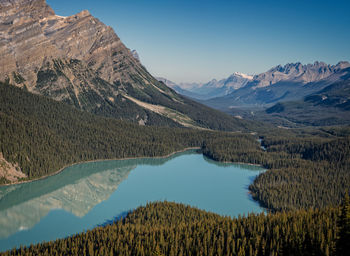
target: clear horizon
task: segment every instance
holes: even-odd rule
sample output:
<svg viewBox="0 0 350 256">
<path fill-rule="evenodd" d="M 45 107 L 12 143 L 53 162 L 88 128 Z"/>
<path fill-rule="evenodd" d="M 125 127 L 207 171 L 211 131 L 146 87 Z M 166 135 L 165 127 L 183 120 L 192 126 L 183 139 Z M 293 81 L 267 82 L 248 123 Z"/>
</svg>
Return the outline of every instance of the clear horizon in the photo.
<svg viewBox="0 0 350 256">
<path fill-rule="evenodd" d="M 229 1 L 220 0 L 214 1 L 205 0 L 201 1 L 188 0 L 168 1 L 150 0 L 146 1 L 106 0 L 97 1 L 89 0 L 77 0 L 73 1 L 63 0 L 47 0 L 48 4 L 53 8 L 57 15 L 69 16 L 86 9 L 92 14 L 107 25 L 112 27 L 125 45 L 129 48 L 137 51 L 143 64 L 153 76 L 166 78 L 177 83 L 186 82 L 207 82 L 213 79 L 220 80 L 235 72 L 250 74 L 256 74 L 264 72 L 277 65 L 298 62 L 304 64 L 322 61 L 333 65 L 341 61 L 350 61 L 350 17 L 347 12 L 350 8 L 350 3 L 346 1 Z"/>
</svg>

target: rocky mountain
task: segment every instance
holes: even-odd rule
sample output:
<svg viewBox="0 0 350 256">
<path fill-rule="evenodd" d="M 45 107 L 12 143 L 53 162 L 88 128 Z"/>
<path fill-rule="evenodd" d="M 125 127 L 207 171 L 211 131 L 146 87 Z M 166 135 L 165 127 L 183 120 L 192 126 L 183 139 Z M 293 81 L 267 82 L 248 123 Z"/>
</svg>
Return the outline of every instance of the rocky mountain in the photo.
<svg viewBox="0 0 350 256">
<path fill-rule="evenodd" d="M 199 84 L 193 83 L 183 83 L 177 84 L 174 82 L 165 78 L 161 77 L 156 77 L 157 80 L 163 83 L 170 88 L 174 90 L 178 93 L 184 96 L 185 96 L 196 99 L 200 99 L 201 97 L 201 95 L 196 93 L 192 91 L 193 89 L 199 86 Z"/>
<path fill-rule="evenodd" d="M 233 108 L 227 109 L 227 112 L 235 116 L 240 116 L 245 119 L 266 122 L 281 127 L 293 128 L 297 127 L 310 126 L 350 125 L 350 68 L 346 68 L 344 72 L 349 71 L 348 75 L 342 77 L 343 81 L 335 82 L 316 92 L 310 94 L 298 100 L 286 101 L 282 101 L 265 108 L 257 108 L 249 107 Z"/>
<path fill-rule="evenodd" d="M 253 79 L 253 76 L 248 75 L 241 73 L 235 72 L 227 78 L 219 80 L 214 79 L 206 83 L 185 83 L 175 84 L 175 83 L 163 78 L 159 78 L 159 80 L 164 82 L 168 86 L 173 89 L 177 92 L 183 95 L 193 98 L 203 100 L 227 95 L 236 90 L 244 86 Z"/>
<path fill-rule="evenodd" d="M 316 62 L 313 64 L 302 65 L 301 63 L 294 63 L 283 66 L 279 65 L 264 73 L 254 76 L 252 80 L 242 87 L 225 96 L 207 100 L 202 102 L 208 105 L 220 109 L 225 109 L 246 106 L 244 107 L 268 106 L 277 102 L 295 100 L 299 100 L 308 95 L 316 92 L 335 82 L 341 81 L 345 80 L 349 71 L 350 63 L 342 61 L 335 65 L 329 65 L 322 62 Z"/>
<path fill-rule="evenodd" d="M 300 62 L 296 63 L 290 63 L 283 66 L 279 65 L 270 69 L 266 72 L 253 76 L 248 75 L 236 72 L 227 78 L 218 81 L 214 79 L 206 83 L 183 83 L 177 84 L 161 77 L 157 80 L 163 81 L 169 87 L 173 89 L 178 93 L 197 100 L 212 107 L 224 110 L 230 107 L 249 106 L 259 106 L 269 104 L 283 100 L 291 100 L 300 99 L 309 94 L 317 91 L 334 82 L 342 80 L 342 76 L 346 74 L 344 70 L 350 66 L 349 62 L 342 61 L 335 65 L 330 65 L 323 62 L 316 62 L 313 64 L 302 65 Z"/>
<path fill-rule="evenodd" d="M 318 92 L 310 95 L 304 98 L 304 102 L 310 103 L 316 106 L 322 106 L 326 107 L 330 106 L 344 110 L 350 110 L 350 80 L 348 79 L 342 82 L 338 82 L 330 85 Z M 348 70 L 350 71 L 350 67 Z"/>
<path fill-rule="evenodd" d="M 235 125 L 239 121 L 184 98 L 157 80 L 142 66 L 135 53 L 130 51 L 121 41 L 111 27 L 107 26 L 86 11 L 67 17 L 58 16 L 47 4 L 45 0 L 0 0 L 0 80 L 24 88 L 33 93 L 44 95 L 98 115 L 123 119 L 148 125 L 160 125 L 211 128 L 215 129 L 219 127 L 216 123 L 220 120 L 224 123 L 228 122 Z M 215 122 L 209 118 L 216 117 Z"/>
<path fill-rule="evenodd" d="M 289 63 L 284 66 L 279 65 L 271 69 L 264 73 L 254 76 L 253 81 L 255 88 L 261 88 L 266 87 L 279 82 L 284 81 L 306 84 L 308 83 L 317 82 L 326 78 L 340 71 L 341 70 L 350 66 L 349 62 L 340 62 L 335 65 L 331 65 L 321 62 L 317 61 L 313 64 L 302 65 L 300 62 L 296 63 Z"/>
<path fill-rule="evenodd" d="M 300 125 L 312 125 L 316 126 L 323 125 L 340 125 L 338 124 L 346 125 L 350 124 L 350 80 L 346 80 L 344 81 L 334 83 L 315 93 L 308 95 L 304 99 L 297 101 L 280 102 L 266 109 L 264 118 L 267 120 L 275 119 L 274 123 L 282 123 L 289 126 Z"/>
<path fill-rule="evenodd" d="M 177 91 L 177 90 L 181 90 L 179 91 L 184 90 L 181 87 L 174 82 L 171 81 L 165 78 L 161 77 L 155 77 L 157 80 L 163 83 L 167 86 Z"/>
</svg>

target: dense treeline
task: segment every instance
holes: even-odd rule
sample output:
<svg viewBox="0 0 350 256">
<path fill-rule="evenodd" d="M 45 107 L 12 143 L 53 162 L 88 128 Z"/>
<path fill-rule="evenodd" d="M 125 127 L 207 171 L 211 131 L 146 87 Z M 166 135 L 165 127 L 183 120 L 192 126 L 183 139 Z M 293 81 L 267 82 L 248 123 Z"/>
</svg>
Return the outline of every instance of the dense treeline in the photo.
<svg viewBox="0 0 350 256">
<path fill-rule="evenodd" d="M 141 207 L 130 213 L 123 219 L 117 221 L 113 224 L 98 228 L 67 238 L 10 251 L 4 253 L 4 255 L 139 255 L 266 255 L 345 255 L 350 231 L 350 207 L 348 198 L 342 207 L 328 208 L 321 210 L 302 210 L 291 212 L 285 212 L 273 214 L 252 214 L 232 219 L 179 204 L 166 202 L 149 204 L 145 207 Z"/>
<path fill-rule="evenodd" d="M 230 133 L 163 127 L 145 127 L 110 118 L 99 117 L 86 112 L 77 110 L 63 103 L 54 101 L 42 96 L 34 95 L 16 87 L 0 83 L 0 149 L 6 160 L 12 163 L 18 163 L 22 171 L 27 174 L 29 179 L 40 177 L 54 172 L 66 165 L 87 160 L 120 158 L 144 156 L 160 156 L 189 147 L 201 147 L 206 139 L 237 137 L 235 133 Z M 250 136 L 250 140 L 254 141 L 254 137 Z"/>
<path fill-rule="evenodd" d="M 215 138 L 206 140 L 202 147 L 203 154 L 217 161 L 224 162 L 241 162 L 255 164 L 262 164 L 264 158 L 268 155 L 261 149 L 257 139 L 252 139 L 252 136 L 247 134 L 241 134 L 235 136 L 231 138 Z"/>
<path fill-rule="evenodd" d="M 290 131 L 280 130 L 260 130 L 259 134 L 263 134 L 262 143 L 266 150 L 261 149 L 256 136 L 249 134 L 160 127 L 145 127 L 109 118 L 102 118 L 73 108 L 65 104 L 53 101 L 44 97 L 31 94 L 12 86 L 1 84 L 0 89 L 0 151 L 8 161 L 19 164 L 22 171 L 28 175 L 28 180 L 53 173 L 66 165 L 86 160 L 105 159 L 145 156 L 161 156 L 188 147 L 202 147 L 204 154 L 217 161 L 240 162 L 259 164 L 270 170 L 260 175 L 250 187 L 253 197 L 266 207 L 273 210 L 282 210 L 315 207 L 322 207 L 339 204 L 344 196 L 346 189 L 350 189 L 350 148 L 349 129 L 325 129 L 321 131 L 307 130 Z M 2 184 L 8 182 L 2 178 Z"/>
<path fill-rule="evenodd" d="M 204 144 L 203 151 L 204 154 L 216 160 L 221 161 L 247 162 L 262 165 L 269 170 L 256 178 L 249 188 L 251 190 L 253 197 L 266 207 L 273 210 L 284 210 L 314 207 L 321 208 L 330 205 L 338 205 L 344 197 L 346 191 L 350 189 L 350 138 L 345 130 L 344 136 L 339 138 L 325 135 L 328 133 L 310 134 L 307 136 L 290 132 L 284 133 L 282 137 L 277 133 L 267 133 L 262 140 L 262 145 L 266 150 L 262 150 L 243 135 L 240 143 L 230 138 L 217 139 L 211 140 Z"/>
<path fill-rule="evenodd" d="M 339 204 L 344 197 L 346 191 L 350 189 L 350 137 L 346 137 L 329 141 L 329 139 L 318 139 L 312 140 L 292 138 L 287 141 L 283 138 L 277 138 L 265 137 L 264 144 L 267 148 L 268 153 L 273 157 L 277 155 L 276 162 L 268 167 L 273 169 L 258 177 L 250 187 L 254 197 L 268 207 L 278 210 L 311 207 L 322 207 Z M 279 158 L 281 154 L 285 154 L 288 158 Z"/>
<path fill-rule="evenodd" d="M 159 127 L 143 127 L 133 124 L 112 119 L 98 117 L 44 97 L 31 94 L 15 87 L 2 84 L 0 88 L 0 151 L 8 161 L 19 164 L 22 170 L 31 179 L 50 174 L 69 164 L 87 160 L 121 158 L 140 156 L 161 156 L 188 147 L 202 147 L 204 154 L 218 161 L 241 162 L 259 164 L 270 170 L 259 176 L 250 187 L 254 198 L 266 207 L 275 210 L 296 209 L 306 207 L 322 207 L 339 203 L 343 197 L 346 189 L 350 189 L 349 158 L 350 160 L 348 130 L 325 130 L 321 132 L 305 131 L 299 133 L 282 131 L 261 131 L 264 135 L 262 142 L 267 151 L 261 149 L 256 136 L 250 134 L 230 133 Z"/>
<path fill-rule="evenodd" d="M 253 197 L 266 207 L 276 211 L 315 207 L 315 210 L 303 210 L 264 215 L 251 215 L 234 219 L 220 216 L 173 203 L 155 203 L 139 209 L 131 213 L 124 219 L 106 227 L 101 227 L 69 238 L 12 251 L 5 254 L 20 255 L 198 255 L 345 255 L 343 249 L 349 240 L 350 207 L 348 197 L 341 211 L 337 206 L 350 188 L 350 128 L 287 131 L 283 130 L 259 130 L 262 143 L 258 143 L 256 135 L 251 134 L 198 130 L 163 127 L 144 127 L 110 118 L 99 117 L 46 98 L 28 93 L 23 90 L 4 84 L 0 84 L 0 151 L 8 161 L 19 164 L 22 170 L 31 179 L 53 173 L 65 165 L 87 160 L 119 158 L 142 156 L 161 156 L 188 147 L 201 147 L 204 154 L 218 161 L 253 163 L 262 165 L 269 170 L 259 176 L 250 187 Z"/>
</svg>

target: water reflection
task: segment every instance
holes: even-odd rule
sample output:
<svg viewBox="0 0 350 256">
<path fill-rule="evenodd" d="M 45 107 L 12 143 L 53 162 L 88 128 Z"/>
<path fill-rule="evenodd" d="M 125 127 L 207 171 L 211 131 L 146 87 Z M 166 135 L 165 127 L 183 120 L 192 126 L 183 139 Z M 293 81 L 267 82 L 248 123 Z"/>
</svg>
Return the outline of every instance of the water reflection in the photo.
<svg viewBox="0 0 350 256">
<path fill-rule="evenodd" d="M 92 228 L 149 202 L 166 200 L 187 204 L 223 215 L 235 216 L 253 211 L 258 212 L 262 210 L 256 203 L 251 201 L 246 188 L 256 176 L 262 171 L 261 167 L 241 164 L 218 163 L 205 157 L 194 150 L 190 150 L 167 158 L 154 158 L 93 162 L 71 166 L 55 176 L 34 182 L 0 188 L 0 251 L 12 248 L 21 244 L 25 245 L 65 237 Z"/>
<path fill-rule="evenodd" d="M 0 238 L 5 238 L 18 231 L 30 229 L 53 209 L 62 209 L 73 214 L 78 217 L 83 217 L 96 205 L 105 200 L 115 191 L 120 183 L 127 178 L 131 170 L 140 165 L 144 165 L 159 166 L 180 155 L 180 153 L 167 158 L 156 158 L 130 159 L 119 161 L 115 160 L 99 162 L 92 162 L 76 165 L 66 168 L 63 172 L 45 179 L 29 183 L 10 186 L 0 187 Z"/>
<path fill-rule="evenodd" d="M 244 168 L 245 170 L 254 171 L 252 172 L 261 171 L 262 169 L 262 167 L 257 165 L 248 164 L 240 163 L 232 163 L 218 162 L 211 159 L 205 156 L 203 156 L 204 159 L 207 163 L 212 164 L 219 167 L 230 167 L 234 166 L 238 168 Z"/>
<path fill-rule="evenodd" d="M 53 209 L 63 209 L 74 214 L 75 216 L 82 217 L 88 213 L 95 205 L 108 198 L 123 180 L 126 179 L 129 173 L 134 167 L 122 167 L 108 170 L 95 173 L 85 174 L 83 178 L 67 183 L 55 184 L 55 190 L 44 186 L 40 194 L 40 185 L 43 185 L 43 181 L 30 184 L 21 185 L 18 189 L 12 191 L 8 194 L 5 194 L 1 201 L 0 222 L 0 237 L 4 238 L 20 230 L 28 229 L 32 227 L 37 223 Z M 69 173 L 75 170 L 70 170 L 61 174 L 65 177 L 54 177 L 46 180 L 54 181 L 57 178 L 58 182 L 69 179 Z M 14 198 L 15 203 L 9 201 Z M 84 168 L 78 167 L 82 172 Z M 35 195 L 30 194 L 31 189 Z"/>
</svg>

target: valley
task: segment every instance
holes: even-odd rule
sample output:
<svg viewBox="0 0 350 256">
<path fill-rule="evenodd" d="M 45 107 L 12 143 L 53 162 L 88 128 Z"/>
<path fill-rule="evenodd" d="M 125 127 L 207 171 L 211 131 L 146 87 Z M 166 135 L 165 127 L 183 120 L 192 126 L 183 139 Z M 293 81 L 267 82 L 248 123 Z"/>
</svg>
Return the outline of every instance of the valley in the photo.
<svg viewBox="0 0 350 256">
<path fill-rule="evenodd" d="M 350 101 L 349 94 L 349 81 L 350 63 L 344 61 L 334 65 L 330 65 L 320 62 L 304 65 L 300 63 L 291 63 L 284 66 L 277 66 L 264 73 L 254 76 L 250 76 L 243 74 L 235 73 L 226 79 L 216 81 L 215 79 L 208 83 L 191 85 L 183 84 L 177 85 L 163 78 L 159 81 L 163 81 L 179 93 L 184 95 L 210 107 L 223 111 L 237 118 L 271 123 L 277 126 L 291 128 L 311 126 L 348 125 L 350 115 L 348 105 Z M 320 112 L 324 113 L 320 116 Z"/>
<path fill-rule="evenodd" d="M 311 64 L 296 62 L 275 66 L 262 73 L 231 72 L 226 78 L 204 82 L 173 82 L 166 77 L 167 70 L 185 77 L 202 72 L 204 77 L 211 75 L 213 70 L 222 73 L 213 56 L 229 56 L 229 52 L 217 54 L 211 44 L 205 56 L 213 61 L 207 68 L 198 58 L 196 66 L 189 69 L 192 43 L 182 47 L 187 56 L 177 56 L 172 59 L 157 59 L 170 44 L 176 52 L 178 42 L 164 44 L 165 37 L 142 34 L 146 40 L 157 38 L 159 43 L 153 59 L 164 64 L 164 75 L 160 75 L 142 54 L 149 45 L 130 51 L 111 26 L 101 20 L 108 11 L 95 6 L 91 11 L 85 10 L 65 16 L 58 15 L 45 0 L 0 0 L 0 255 L 345 255 L 350 231 L 349 219 L 350 163 L 350 62 L 342 61 L 332 64 L 316 61 Z M 201 41 L 194 52 L 203 50 L 201 43 L 216 43 L 212 37 Z M 148 23 L 159 17 L 155 16 L 143 20 L 145 32 Z M 140 21 L 136 18 L 130 23 L 121 23 L 127 26 Z M 169 21 L 160 13 L 165 25 Z M 56 7 L 60 2 L 49 1 Z M 190 29 L 192 22 L 183 27 Z M 194 39 L 187 33 L 189 42 Z"/>
</svg>

